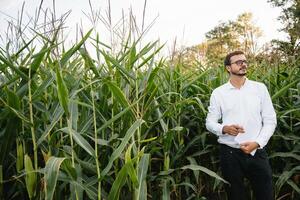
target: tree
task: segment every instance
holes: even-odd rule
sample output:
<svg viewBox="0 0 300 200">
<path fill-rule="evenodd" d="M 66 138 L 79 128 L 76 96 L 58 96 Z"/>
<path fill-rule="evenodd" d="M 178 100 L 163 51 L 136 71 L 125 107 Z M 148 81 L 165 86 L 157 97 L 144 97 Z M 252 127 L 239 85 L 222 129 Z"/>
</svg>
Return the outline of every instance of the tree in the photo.
<svg viewBox="0 0 300 200">
<path fill-rule="evenodd" d="M 253 17 L 252 13 L 247 12 L 238 16 L 237 20 L 220 23 L 220 24 L 210 31 L 206 33 L 207 45 L 207 49 L 206 56 L 208 60 L 214 63 L 216 62 L 220 63 L 220 62 L 228 52 L 238 49 L 244 51 L 247 56 L 253 57 L 257 54 L 258 47 L 257 40 L 261 37 L 262 33 L 261 29 L 255 25 L 253 21 Z"/>
<path fill-rule="evenodd" d="M 204 65 L 214 66 L 223 65 L 223 60 L 227 53 L 238 49 L 244 51 L 249 58 L 253 58 L 258 52 L 258 47 L 257 40 L 261 37 L 262 33 L 261 29 L 255 25 L 253 21 L 253 17 L 252 13 L 245 12 L 238 16 L 237 19 L 233 21 L 221 22 L 211 30 L 205 34 L 206 40 L 200 44 L 189 47 L 184 48 L 175 52 L 172 60 L 176 62 L 180 60 L 184 67 L 184 68 L 188 69 L 200 67 Z"/>
<path fill-rule="evenodd" d="M 300 53 L 299 54 L 300 48 L 300 0 L 269 0 L 269 1 L 272 5 L 276 7 L 280 7 L 282 10 L 281 14 L 278 19 L 279 20 L 280 20 L 284 27 L 280 30 L 286 32 L 288 35 L 288 41 L 277 40 L 273 40 L 273 44 L 277 46 L 277 49 L 281 50 L 285 55 L 289 57 L 291 56 L 296 58 L 299 57 Z"/>
<path fill-rule="evenodd" d="M 235 49 L 240 48 L 241 44 L 238 39 L 238 34 L 235 30 L 235 22 L 229 21 L 230 22 L 225 22 L 221 23 L 210 31 L 206 33 L 206 39 L 207 47 L 206 56 L 209 61 L 213 63 L 219 63 L 223 58 L 229 50 L 230 51 L 231 51 Z"/>
<path fill-rule="evenodd" d="M 247 54 L 253 56 L 255 56 L 258 51 L 258 42 L 257 44 L 258 39 L 262 36 L 262 32 L 260 28 L 254 25 L 254 23 L 252 19 L 253 17 L 252 13 L 244 13 L 240 15 L 239 15 L 237 20 L 234 25 L 234 27 L 238 33 L 239 35 L 239 40 L 241 44 L 242 50 Z"/>
</svg>

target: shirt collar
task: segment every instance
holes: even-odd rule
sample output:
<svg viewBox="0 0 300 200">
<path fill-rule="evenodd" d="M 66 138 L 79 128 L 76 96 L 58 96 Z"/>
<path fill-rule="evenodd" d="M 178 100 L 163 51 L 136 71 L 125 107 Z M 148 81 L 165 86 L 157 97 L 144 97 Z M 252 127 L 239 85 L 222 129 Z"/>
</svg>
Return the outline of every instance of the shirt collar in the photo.
<svg viewBox="0 0 300 200">
<path fill-rule="evenodd" d="M 236 89 L 231 83 L 229 79 L 228 82 L 225 84 L 226 88 L 231 89 Z M 244 83 L 244 85 L 240 88 L 242 88 L 248 85 L 249 82 L 247 76 Z"/>
</svg>

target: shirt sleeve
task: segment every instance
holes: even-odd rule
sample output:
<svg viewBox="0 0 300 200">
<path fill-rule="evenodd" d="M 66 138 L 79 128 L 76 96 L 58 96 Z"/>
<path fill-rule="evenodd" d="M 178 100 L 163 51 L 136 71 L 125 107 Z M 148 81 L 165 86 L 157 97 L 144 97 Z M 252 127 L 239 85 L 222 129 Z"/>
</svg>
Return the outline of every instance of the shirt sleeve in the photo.
<svg viewBox="0 0 300 200">
<path fill-rule="evenodd" d="M 217 122 L 221 119 L 221 115 L 222 116 L 220 104 L 218 103 L 215 92 L 213 92 L 210 98 L 210 104 L 208 108 L 208 112 L 206 120 L 206 128 L 211 132 L 219 136 L 219 135 L 223 135 L 222 134 L 223 125 Z"/>
<path fill-rule="evenodd" d="M 263 88 L 262 103 L 261 108 L 262 124 L 262 128 L 256 140 L 256 141 L 260 146 L 260 148 L 263 148 L 268 142 L 270 138 L 273 134 L 275 130 L 277 122 L 276 118 L 276 114 L 272 103 L 271 98 L 267 89 L 265 85 L 262 86 L 264 86 Z"/>
</svg>

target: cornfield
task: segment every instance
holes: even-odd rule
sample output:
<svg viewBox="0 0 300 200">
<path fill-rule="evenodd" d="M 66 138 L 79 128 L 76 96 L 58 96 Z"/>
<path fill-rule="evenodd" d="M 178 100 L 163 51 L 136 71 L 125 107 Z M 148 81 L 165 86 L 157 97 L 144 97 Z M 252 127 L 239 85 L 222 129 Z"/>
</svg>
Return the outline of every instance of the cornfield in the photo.
<svg viewBox="0 0 300 200">
<path fill-rule="evenodd" d="M 86 32 L 76 44 L 67 49 L 65 40 L 61 39 L 63 28 L 61 24 L 46 34 L 35 31 L 30 39 L 22 40 L 16 48 L 11 48 L 11 43 L 0 49 L 0 113 L 0 193 L 1 199 L 169 199 L 221 199 L 225 197 L 224 186 L 227 182 L 222 178 L 219 167 L 218 147 L 215 136 L 205 129 L 205 121 L 209 99 L 212 90 L 228 80 L 223 67 L 213 66 L 197 66 L 191 71 L 184 70 L 184 62 L 171 62 L 158 54 L 163 47 L 157 41 L 143 44 L 139 38 L 135 38 L 129 33 L 118 49 L 113 51 L 113 47 L 101 42 L 99 34 L 92 30 Z M 273 171 L 273 178 L 276 199 L 300 199 L 300 193 L 300 77 L 299 58 L 291 58 L 289 63 L 281 61 L 252 62 L 248 78 L 264 82 L 268 88 L 277 113 L 278 121 L 277 129 L 268 145 L 268 152 Z M 96 56 L 91 56 L 91 51 L 96 52 Z"/>
</svg>

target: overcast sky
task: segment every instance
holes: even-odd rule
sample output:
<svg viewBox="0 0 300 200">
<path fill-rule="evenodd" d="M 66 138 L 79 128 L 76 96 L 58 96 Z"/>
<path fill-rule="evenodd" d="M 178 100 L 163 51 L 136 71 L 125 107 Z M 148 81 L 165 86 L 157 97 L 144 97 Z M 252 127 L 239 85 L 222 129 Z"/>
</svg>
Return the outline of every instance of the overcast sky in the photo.
<svg viewBox="0 0 300 200">
<path fill-rule="evenodd" d="M 157 16 L 157 19 L 147 36 L 149 40 L 154 40 L 160 38 L 161 41 L 171 44 L 177 36 L 177 42 L 183 45 L 187 46 L 201 43 L 205 37 L 205 33 L 209 31 L 221 22 L 229 20 L 235 20 L 240 13 L 247 12 L 253 13 L 255 23 L 263 30 L 264 34 L 262 39 L 264 43 L 273 39 L 283 39 L 285 35 L 278 31 L 281 26 L 277 19 L 280 13 L 280 9 L 272 7 L 266 0 L 184 0 L 147 0 L 147 4 L 145 20 L 145 25 L 149 25 Z M 68 19 L 68 25 L 73 31 L 76 23 L 80 23 L 81 19 L 85 29 L 91 26 L 83 12 L 89 12 L 89 0 L 56 0 L 56 8 L 57 16 L 70 10 L 72 11 Z M 113 22 L 114 24 L 121 18 L 122 10 L 127 13 L 131 7 L 140 27 L 142 23 L 142 13 L 144 4 L 144 0 L 111 0 L 111 6 Z M 22 6 L 23 0 L 0 0 L 0 32 L 5 29 L 8 19 L 16 18 Z M 25 14 L 31 17 L 39 4 L 40 0 L 25 0 Z M 103 16 L 108 8 L 108 0 L 90 0 L 95 10 L 99 10 Z M 51 6 L 53 0 L 44 0 L 43 7 Z M 100 33 L 106 33 L 100 29 Z"/>
</svg>

